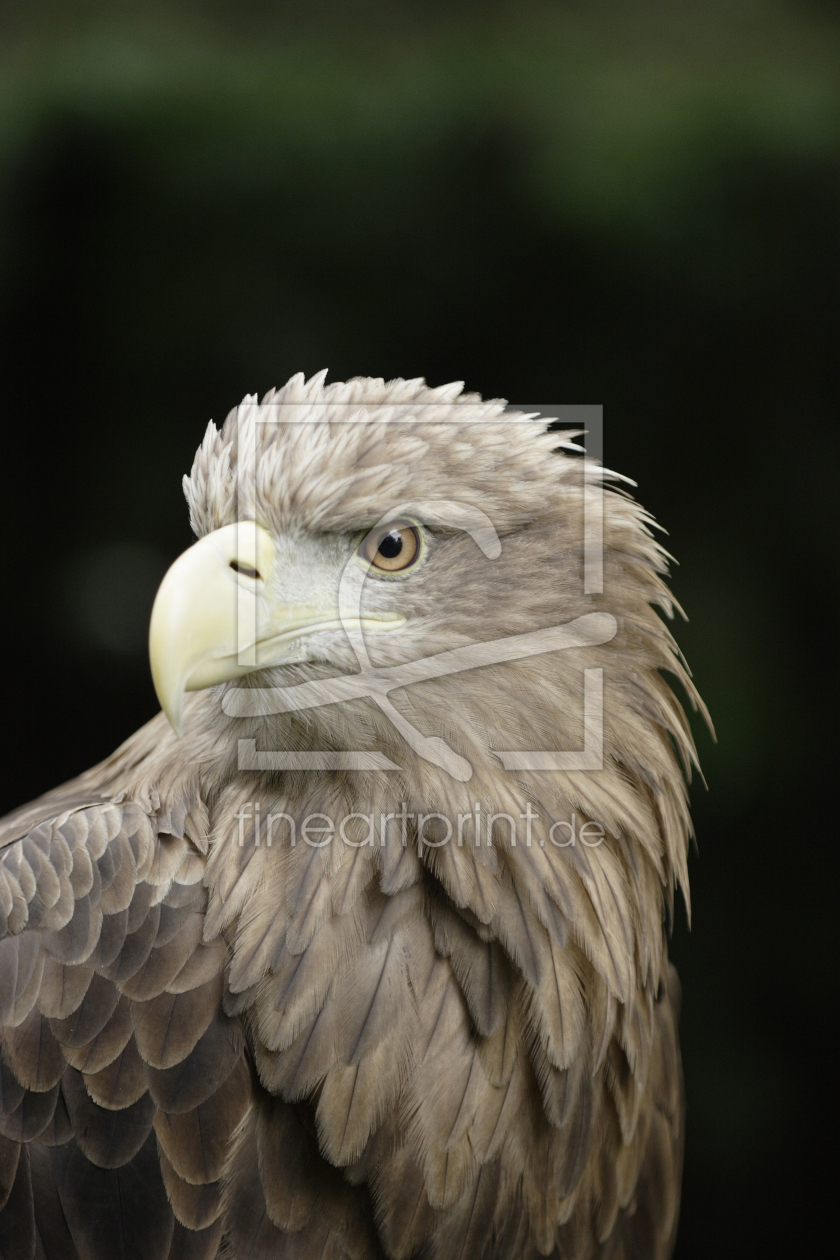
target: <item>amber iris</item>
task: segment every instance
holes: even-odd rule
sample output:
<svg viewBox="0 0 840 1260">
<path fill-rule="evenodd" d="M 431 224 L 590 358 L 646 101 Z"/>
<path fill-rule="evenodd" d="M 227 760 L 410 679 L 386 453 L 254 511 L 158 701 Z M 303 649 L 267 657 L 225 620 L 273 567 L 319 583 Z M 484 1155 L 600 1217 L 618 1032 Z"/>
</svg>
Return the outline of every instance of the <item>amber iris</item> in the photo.
<svg viewBox="0 0 840 1260">
<path fill-rule="evenodd" d="M 373 531 L 364 539 L 359 549 L 359 554 L 375 568 L 385 572 L 400 572 L 410 567 L 418 557 L 420 552 L 420 538 L 417 528 L 404 522 L 396 522 Z"/>
</svg>

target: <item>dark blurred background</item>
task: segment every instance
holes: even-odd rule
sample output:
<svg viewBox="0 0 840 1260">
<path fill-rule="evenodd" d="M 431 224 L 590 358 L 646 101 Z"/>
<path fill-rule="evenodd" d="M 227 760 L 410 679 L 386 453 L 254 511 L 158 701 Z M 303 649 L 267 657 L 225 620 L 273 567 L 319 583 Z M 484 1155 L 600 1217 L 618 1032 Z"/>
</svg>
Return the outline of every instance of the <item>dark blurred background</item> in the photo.
<svg viewBox="0 0 840 1260">
<path fill-rule="evenodd" d="M 760 0 L 696 3 L 520 3 L 204 0 L 188 3 L 32 1 L 0 5 L 0 230 L 3 531 L 3 812 L 99 760 L 157 709 L 145 659 L 146 621 L 158 578 L 191 538 L 179 483 L 209 418 L 299 371 L 463 379 L 471 389 L 513 400 L 605 404 L 605 463 L 637 479 L 641 500 L 669 530 L 676 592 L 691 620 L 677 632 L 717 725 L 718 743 L 696 730 L 708 787 L 693 787 L 699 852 L 691 859 L 693 930 L 679 911 L 673 945 L 684 986 L 682 1034 L 690 1118 L 678 1258 L 823 1255 L 834 1232 L 833 1134 L 836 878 L 833 718 L 828 669 L 837 641 L 830 605 L 837 574 L 835 470 L 838 456 L 837 295 L 840 282 L 840 23 L 835 5 Z"/>
</svg>

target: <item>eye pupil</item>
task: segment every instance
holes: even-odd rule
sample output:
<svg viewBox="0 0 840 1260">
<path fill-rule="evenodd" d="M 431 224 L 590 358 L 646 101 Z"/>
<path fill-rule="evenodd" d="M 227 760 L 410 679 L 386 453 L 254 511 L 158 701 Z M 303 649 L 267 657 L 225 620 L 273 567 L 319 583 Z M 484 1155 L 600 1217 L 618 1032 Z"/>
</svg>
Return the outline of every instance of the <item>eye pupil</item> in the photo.
<svg viewBox="0 0 840 1260">
<path fill-rule="evenodd" d="M 379 540 L 378 551 L 385 559 L 393 559 L 399 556 L 403 548 L 403 539 L 398 531 L 393 530 Z"/>
<path fill-rule="evenodd" d="M 422 538 L 419 529 L 409 522 L 400 521 L 387 524 L 379 530 L 371 531 L 359 546 L 359 555 L 376 571 L 393 574 L 409 571 L 422 557 Z"/>
</svg>

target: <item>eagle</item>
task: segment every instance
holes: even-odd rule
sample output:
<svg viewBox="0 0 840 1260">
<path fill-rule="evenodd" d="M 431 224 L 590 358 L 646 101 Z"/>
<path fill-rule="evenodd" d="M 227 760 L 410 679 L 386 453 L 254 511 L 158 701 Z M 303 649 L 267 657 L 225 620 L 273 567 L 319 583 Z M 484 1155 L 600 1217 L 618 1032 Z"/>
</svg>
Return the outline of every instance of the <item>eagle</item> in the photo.
<svg viewBox="0 0 840 1260">
<path fill-rule="evenodd" d="M 0 1249 L 3 1260 L 270 1260 L 660 1259 L 672 1253 L 684 1147 L 677 980 L 666 950 L 676 890 L 688 900 L 686 861 L 691 832 L 686 785 L 697 759 L 687 718 L 664 673 L 705 713 L 665 620 L 676 608 L 652 520 L 619 481 L 547 420 L 449 384 L 363 378 L 327 384 L 324 372 L 246 400 L 206 433 L 184 487 L 196 541 L 170 568 L 155 599 L 149 636 L 152 673 L 162 711 L 101 764 L 10 815 L 0 824 Z"/>
</svg>

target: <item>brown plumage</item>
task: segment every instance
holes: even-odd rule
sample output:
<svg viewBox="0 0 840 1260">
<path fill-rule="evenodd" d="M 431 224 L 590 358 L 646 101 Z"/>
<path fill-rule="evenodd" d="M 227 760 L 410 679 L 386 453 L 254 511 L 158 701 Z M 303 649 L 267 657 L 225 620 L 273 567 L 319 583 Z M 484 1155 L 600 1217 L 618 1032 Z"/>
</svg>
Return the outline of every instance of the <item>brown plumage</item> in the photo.
<svg viewBox="0 0 840 1260">
<path fill-rule="evenodd" d="M 669 670 L 700 703 L 656 607 L 671 615 L 663 555 L 642 509 L 538 420 L 504 413 L 503 404 L 414 381 L 357 380 L 326 387 L 322 374 L 236 408 L 220 432 L 211 425 L 185 486 L 198 542 L 165 579 L 152 622 L 152 659 L 159 695 L 181 739 L 161 713 L 101 765 L 5 819 L 0 830 L 0 1256 L 73 1260 L 251 1257 L 478 1260 L 546 1256 L 574 1260 L 668 1257 L 676 1227 L 683 1145 L 677 978 L 667 960 L 664 922 L 678 884 L 687 895 L 687 772 L 695 757 L 686 719 L 660 671 Z M 583 628 L 577 647 L 541 650 L 405 682 L 406 664 L 572 622 Z M 584 670 L 603 671 L 602 758 L 598 768 L 505 769 L 502 751 L 584 748 Z M 360 668 L 398 672 L 389 692 L 290 704 L 288 688 L 359 673 Z M 584 512 L 604 496 L 603 592 L 584 593 Z M 257 622 L 256 641 L 231 638 L 237 603 Z M 358 594 L 355 623 L 339 593 L 347 573 Z M 341 758 L 348 750 L 379 755 L 360 771 Z"/>
</svg>

